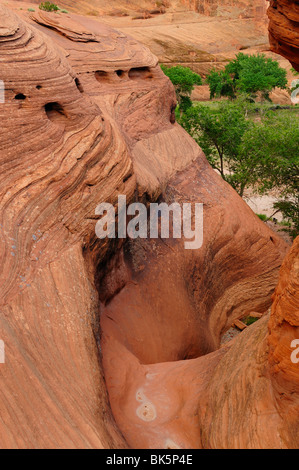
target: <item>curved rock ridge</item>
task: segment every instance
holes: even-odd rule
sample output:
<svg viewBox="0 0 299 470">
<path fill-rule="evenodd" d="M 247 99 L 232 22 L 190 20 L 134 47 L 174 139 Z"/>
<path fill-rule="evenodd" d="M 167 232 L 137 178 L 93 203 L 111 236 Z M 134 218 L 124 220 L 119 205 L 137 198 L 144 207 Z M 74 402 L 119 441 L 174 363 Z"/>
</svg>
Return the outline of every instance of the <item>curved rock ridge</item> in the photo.
<svg viewBox="0 0 299 470">
<path fill-rule="evenodd" d="M 92 32 L 87 30 L 81 26 L 78 22 L 68 19 L 67 25 L 63 20 L 63 17 L 56 15 L 55 16 L 51 13 L 42 10 L 38 10 L 38 12 L 30 13 L 29 17 L 35 22 L 48 27 L 60 33 L 68 38 L 68 39 L 79 42 L 88 42 L 97 41 L 96 36 Z"/>
<path fill-rule="evenodd" d="M 1 277 L 0 337 L 5 343 L 5 364 L 0 364 L 0 446 L 4 448 L 138 448 L 289 447 L 293 442 L 293 427 L 282 427 L 287 407 L 278 408 L 275 400 L 283 387 L 271 370 L 281 356 L 268 355 L 267 316 L 227 346 L 219 349 L 221 336 L 235 320 L 252 311 L 267 312 L 287 246 L 261 222 L 236 193 L 212 170 L 201 150 L 183 129 L 174 122 L 175 91 L 157 64 L 157 58 L 131 38 L 91 19 L 70 15 L 59 19 L 53 14 L 26 15 L 26 22 L 0 5 L 0 45 L 1 77 L 5 84 L 5 103 L 0 105 L 1 130 L 0 147 L 0 237 Z M 119 194 L 127 196 L 127 202 L 204 202 L 204 244 L 199 250 L 184 250 L 184 239 L 98 240 L 95 234 L 95 209 L 100 202 L 112 202 L 116 208 Z"/>
<path fill-rule="evenodd" d="M 283 264 L 281 270 L 279 283 L 276 289 L 273 302 L 271 316 L 269 324 L 269 337 L 270 353 L 269 358 L 271 369 L 270 371 L 278 409 L 280 413 L 284 418 L 282 429 L 282 436 L 290 448 L 298 448 L 299 438 L 299 425 L 298 421 L 299 407 L 298 394 L 299 396 L 299 375 L 298 358 L 299 354 L 295 350 L 296 345 L 298 352 L 299 340 L 299 237 L 298 237 Z"/>
<path fill-rule="evenodd" d="M 93 244 L 95 208 L 99 202 L 113 198 L 113 193 L 118 186 L 130 196 L 135 188 L 135 179 L 132 175 L 132 165 L 127 146 L 112 122 L 107 121 L 96 103 L 78 89 L 75 73 L 58 47 L 46 36 L 30 26 L 1 6 L 0 11 L 0 27 L 1 78 L 5 84 L 5 103 L 0 105 L 1 125 L 0 155 L 1 227 L 0 251 L 1 261 L 1 309 L 0 323 L 1 339 L 5 342 L 6 363 L 1 366 L 0 409 L 1 447 L 25 448 L 50 447 L 121 447 L 125 445 L 110 416 L 103 377 L 98 366 L 98 350 L 95 337 L 97 297 L 96 292 L 89 280 L 82 249 Z M 103 242 L 100 251 L 104 257 L 105 246 Z"/>
<path fill-rule="evenodd" d="M 4 260 L 3 270 L 4 280 L 1 284 L 1 303 L 5 303 L 15 288 L 29 282 L 31 274 L 46 257 L 49 252 L 57 253 L 69 243 L 70 238 L 81 241 L 90 236 L 96 205 L 103 200 L 112 199 L 114 186 L 108 180 L 116 176 L 117 185 L 132 174 L 132 164 L 123 138 L 117 138 L 111 123 L 106 121 L 103 114 L 95 102 L 90 100 L 87 94 L 81 92 L 78 79 L 74 71 L 54 44 L 29 26 L 25 26 L 16 16 L 9 16 L 13 25 L 1 40 L 2 65 L 1 72 L 5 87 L 5 102 L 1 107 L 2 136 L 1 142 L 1 226 L 5 236 L 1 246 L 1 254 Z M 134 182 L 129 179 L 126 185 L 133 191 Z M 16 129 L 19 129 L 20 135 L 16 140 Z M 21 271 L 23 278 L 15 281 Z M 117 142 L 116 146 L 111 144 L 113 138 Z M 11 247 L 5 244 L 9 238 Z M 47 214 L 45 221 L 42 214 Z M 31 236 L 27 235 L 30 227 Z"/>
<path fill-rule="evenodd" d="M 113 414 L 130 447 L 139 448 L 281 448 L 289 446 L 282 433 L 285 409 L 280 416 L 277 411 L 273 385 L 269 376 L 267 315 L 228 345 L 219 350 L 220 338 L 235 319 L 254 311 L 266 312 L 271 304 L 271 291 L 276 282 L 277 240 L 264 238 L 249 211 L 244 210 L 242 201 L 207 165 L 202 162 L 191 165 L 169 181 L 166 193 L 170 198 L 175 194 L 175 200 L 191 201 L 198 197 L 205 205 L 204 245 L 201 250 L 187 252 L 177 240 L 154 240 L 130 243 L 121 259 L 110 268 L 102 285 L 108 297 L 101 309 L 102 346 L 104 370 Z M 122 279 L 121 291 L 119 285 L 112 287 L 112 280 Z M 298 403 L 298 393 L 293 400 Z"/>
<path fill-rule="evenodd" d="M 293 0 L 270 0 L 270 5 L 268 11 L 268 15 L 270 20 L 269 27 L 269 33 L 270 43 L 272 51 L 277 53 L 287 58 L 292 64 L 295 69 L 299 72 L 299 6 L 297 1 Z"/>
</svg>

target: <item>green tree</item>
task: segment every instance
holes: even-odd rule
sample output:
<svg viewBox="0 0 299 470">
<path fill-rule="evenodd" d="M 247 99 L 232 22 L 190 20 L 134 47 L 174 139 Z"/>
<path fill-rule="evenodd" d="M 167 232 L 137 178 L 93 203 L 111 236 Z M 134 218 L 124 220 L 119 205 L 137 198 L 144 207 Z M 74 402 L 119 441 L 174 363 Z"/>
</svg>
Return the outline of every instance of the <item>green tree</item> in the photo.
<svg viewBox="0 0 299 470">
<path fill-rule="evenodd" d="M 268 96 L 275 86 L 284 90 L 287 86 L 287 71 L 280 67 L 277 61 L 267 57 L 263 54 L 251 55 L 246 55 L 240 52 L 233 61 L 229 62 L 223 71 L 217 72 L 214 68 L 207 77 L 207 82 L 210 88 L 210 94 L 211 98 L 215 97 L 226 96 L 230 98 L 235 99 L 237 95 L 243 93 L 249 95 L 254 101 L 260 91 L 262 99 L 270 100 Z"/>
<path fill-rule="evenodd" d="M 285 219 L 289 220 L 293 225 L 292 235 L 299 235 L 299 120 L 297 114 L 280 116 L 270 111 L 258 125 L 250 127 L 244 135 L 239 150 L 241 159 L 251 161 L 252 169 L 251 181 L 258 181 L 258 192 L 265 193 L 274 188 L 278 189 L 280 194 L 278 202 L 274 204 L 274 209 L 280 210 Z"/>
<path fill-rule="evenodd" d="M 229 73 L 225 70 L 221 71 L 217 71 L 216 69 L 212 69 L 206 79 L 210 89 L 210 98 L 225 96 L 231 99 L 236 99 L 236 93 L 235 84 L 232 78 Z"/>
<path fill-rule="evenodd" d="M 278 201 L 274 204 L 274 209 L 281 212 L 286 220 L 292 223 L 292 236 L 299 234 L 299 121 L 298 114 L 285 112 L 281 115 L 276 111 L 269 111 L 257 120 L 247 117 L 247 113 L 252 113 L 254 105 L 250 105 L 245 109 L 243 100 L 232 101 L 225 101 L 220 103 L 218 108 L 212 109 L 208 106 L 198 105 L 188 109 L 178 121 L 202 148 L 211 164 L 221 175 L 242 197 L 246 188 L 253 187 L 259 194 L 264 194 L 275 188 L 279 193 Z"/>
<path fill-rule="evenodd" d="M 223 102 L 216 111 L 212 111 L 208 106 L 198 105 L 187 110 L 180 119 L 180 123 L 185 129 L 197 142 L 204 152 L 212 167 L 218 171 L 224 179 L 230 183 L 242 195 L 246 186 L 247 182 L 251 177 L 251 171 L 245 165 L 241 165 L 239 153 L 239 148 L 242 142 L 243 135 L 253 123 L 245 118 L 244 109 L 238 104 L 232 104 L 228 102 Z"/>
<path fill-rule="evenodd" d="M 190 97 L 195 85 L 202 85 L 202 80 L 200 76 L 189 68 L 180 65 L 171 67 L 166 67 L 165 65 L 161 65 L 161 68 L 166 76 L 168 76 L 175 88 L 177 98 L 180 108 L 181 113 L 185 112 L 189 108 L 193 105 Z"/>
</svg>

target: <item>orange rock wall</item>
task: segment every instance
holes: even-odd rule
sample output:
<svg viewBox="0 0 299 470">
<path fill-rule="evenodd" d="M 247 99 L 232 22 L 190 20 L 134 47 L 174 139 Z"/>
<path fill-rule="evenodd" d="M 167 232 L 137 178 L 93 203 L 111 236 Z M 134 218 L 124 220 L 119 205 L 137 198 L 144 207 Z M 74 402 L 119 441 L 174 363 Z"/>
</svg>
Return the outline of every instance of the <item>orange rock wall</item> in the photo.
<svg viewBox="0 0 299 470">
<path fill-rule="evenodd" d="M 297 372 L 285 359 L 289 353 L 284 338 L 291 339 L 290 328 L 298 328 L 296 304 L 289 294 L 296 287 L 294 264 L 297 258 L 296 247 L 285 263 L 272 314 L 269 343 L 266 317 L 228 346 L 219 349 L 220 337 L 234 320 L 253 310 L 263 312 L 268 310 L 287 248 L 284 242 L 265 225 L 209 165 L 201 149 L 173 119 L 176 92 L 157 64 L 157 58 L 130 37 L 89 18 L 40 12 L 22 12 L 23 19 L 0 6 L 0 38 L 1 78 L 5 84 L 5 103 L 0 105 L 0 258 L 0 338 L 5 341 L 6 362 L 0 366 L 0 446 L 4 448 L 139 448 L 291 447 L 297 442 L 296 426 L 291 412 L 298 409 Z M 107 241 L 95 237 L 95 208 L 101 201 L 116 204 L 118 194 L 126 195 L 128 203 L 136 200 L 147 203 L 159 200 L 204 203 L 204 243 L 201 249 L 186 252 L 182 240 Z M 283 393 L 285 398 L 278 407 L 277 400 Z"/>
<path fill-rule="evenodd" d="M 270 20 L 269 27 L 269 34 L 271 49 L 275 52 L 287 58 L 292 64 L 295 69 L 299 72 L 299 7 L 298 2 L 291 0 L 271 0 L 269 9 L 268 10 L 268 15 Z"/>
</svg>

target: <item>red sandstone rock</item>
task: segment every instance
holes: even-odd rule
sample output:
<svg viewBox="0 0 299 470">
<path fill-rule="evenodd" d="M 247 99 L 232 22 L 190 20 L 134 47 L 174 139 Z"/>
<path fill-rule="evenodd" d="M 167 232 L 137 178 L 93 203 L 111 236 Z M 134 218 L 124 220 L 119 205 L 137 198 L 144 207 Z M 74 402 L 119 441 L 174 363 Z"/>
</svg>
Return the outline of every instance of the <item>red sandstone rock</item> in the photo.
<svg viewBox="0 0 299 470">
<path fill-rule="evenodd" d="M 266 311 L 271 301 L 265 294 L 270 278 L 274 281 L 272 268 L 277 258 L 277 240 L 264 238 L 251 215 L 244 210 L 243 203 L 227 185 L 203 163 L 190 166 L 171 181 L 165 193 L 175 195 L 176 200 L 192 200 L 195 194 L 206 203 L 205 217 L 204 248 L 195 252 L 185 252 L 180 242 L 165 240 L 133 243 L 125 257 L 127 282 L 120 292 L 103 308 L 101 318 L 103 363 L 113 414 L 130 447 L 147 448 L 278 448 L 287 446 L 278 431 L 282 421 L 276 411 L 271 382 L 269 378 L 267 360 L 267 316 L 245 331 L 241 336 L 224 348 L 218 349 L 221 336 L 236 319 L 253 310 Z M 107 275 L 108 279 L 118 277 L 114 268 Z M 211 195 L 209 188 L 215 189 Z"/>
<path fill-rule="evenodd" d="M 71 447 L 75 448 L 130 447 L 192 448 L 291 447 L 297 441 L 296 427 L 290 412 L 297 409 L 298 393 L 289 387 L 288 380 L 298 372 L 283 357 L 285 333 L 281 324 L 278 299 L 274 304 L 269 337 L 266 316 L 226 346 L 219 349 L 221 335 L 237 319 L 252 311 L 264 312 L 269 308 L 287 246 L 259 220 L 237 194 L 212 170 L 199 147 L 172 119 L 175 92 L 157 65 L 157 59 L 148 50 L 120 32 L 83 17 L 58 17 L 38 12 L 27 16 L 27 23 L 0 5 L 0 35 L 1 76 L 6 86 L 6 101 L 0 108 L 2 134 L 0 140 L 1 192 L 0 219 L 1 292 L 0 337 L 5 341 L 6 363 L 0 366 L 0 446 L 6 448 Z M 95 208 L 102 201 L 116 203 L 118 194 L 126 194 L 128 203 L 136 198 L 148 202 L 158 200 L 204 203 L 204 246 L 196 251 L 184 251 L 183 240 L 149 240 L 121 243 L 95 239 Z M 291 338 L 290 329 L 299 324 L 286 284 L 295 285 L 293 276 L 294 248 L 282 270 L 282 280 L 275 299 L 283 292 L 286 306 L 287 339 Z M 283 392 L 286 398 L 278 412 L 276 400 Z M 276 365 L 281 366 L 282 374 L 276 374 Z"/>
<path fill-rule="evenodd" d="M 299 4 L 294 0 L 270 0 L 270 6 L 268 10 L 268 15 L 270 20 L 269 27 L 269 34 L 271 49 L 275 52 L 287 58 L 292 64 L 295 69 L 299 72 Z"/>
<path fill-rule="evenodd" d="M 269 325 L 269 339 L 270 351 L 269 358 L 271 378 L 277 406 L 280 415 L 284 417 L 282 425 L 281 434 L 288 447 L 293 448 L 298 448 L 299 438 L 299 423 L 298 419 L 299 413 L 299 369 L 298 364 L 290 360 L 291 355 L 294 350 L 291 345 L 294 340 L 299 339 L 299 236 L 293 246 L 288 256 L 284 262 L 281 270 L 279 283 L 275 293 Z"/>
<path fill-rule="evenodd" d="M 266 22 L 267 0 L 254 0 L 244 1 L 240 0 L 232 2 L 231 0 L 223 0 L 217 1 L 211 0 L 204 2 L 199 1 L 201 0 L 182 0 L 182 3 L 205 15 L 212 16 L 226 16 L 245 18 L 251 18 L 259 22 Z"/>
</svg>

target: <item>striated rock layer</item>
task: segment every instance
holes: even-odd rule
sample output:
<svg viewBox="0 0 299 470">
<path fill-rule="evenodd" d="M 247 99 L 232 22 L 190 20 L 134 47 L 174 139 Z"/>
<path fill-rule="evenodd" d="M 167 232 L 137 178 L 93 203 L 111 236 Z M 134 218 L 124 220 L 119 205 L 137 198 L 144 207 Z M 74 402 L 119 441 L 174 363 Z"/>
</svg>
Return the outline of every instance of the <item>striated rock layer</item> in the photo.
<svg viewBox="0 0 299 470">
<path fill-rule="evenodd" d="M 228 15 L 233 17 L 246 18 L 251 18 L 259 22 L 266 22 L 267 0 L 252 0 L 248 1 L 236 0 L 222 0 L 218 1 L 212 0 L 207 0 L 202 2 L 199 0 L 182 0 L 182 3 L 205 15 L 212 16 L 217 16 Z"/>
<path fill-rule="evenodd" d="M 292 64 L 295 69 L 299 72 L 299 6 L 297 0 L 270 0 L 270 5 L 268 11 L 268 15 L 270 20 L 269 27 L 269 33 L 270 43 L 272 51 L 277 53 L 287 58 Z"/>
<path fill-rule="evenodd" d="M 294 291 L 298 242 L 285 262 L 267 332 L 267 316 L 224 348 L 219 349 L 221 336 L 234 320 L 251 311 L 267 312 L 287 246 L 259 220 L 245 203 L 210 167 L 200 148 L 174 121 L 175 92 L 157 64 L 157 58 L 130 37 L 88 18 L 39 12 L 25 13 L 26 22 L 0 5 L 0 47 L 1 77 L 5 85 L 5 103 L 0 105 L 1 130 L 0 141 L 0 237 L 1 277 L 0 337 L 5 343 L 6 363 L 0 365 L 0 446 L 4 448 L 121 448 L 129 446 L 135 448 L 292 447 L 298 442 L 292 411 L 297 409 L 299 391 L 291 387 L 292 377 L 298 378 L 298 369 L 288 362 L 288 342 L 296 332 L 298 316 Z M 96 207 L 102 201 L 116 204 L 118 194 L 126 195 L 128 203 L 139 200 L 147 204 L 155 201 L 204 202 L 204 244 L 199 250 L 184 250 L 184 239 L 98 240 L 95 235 Z"/>
</svg>

